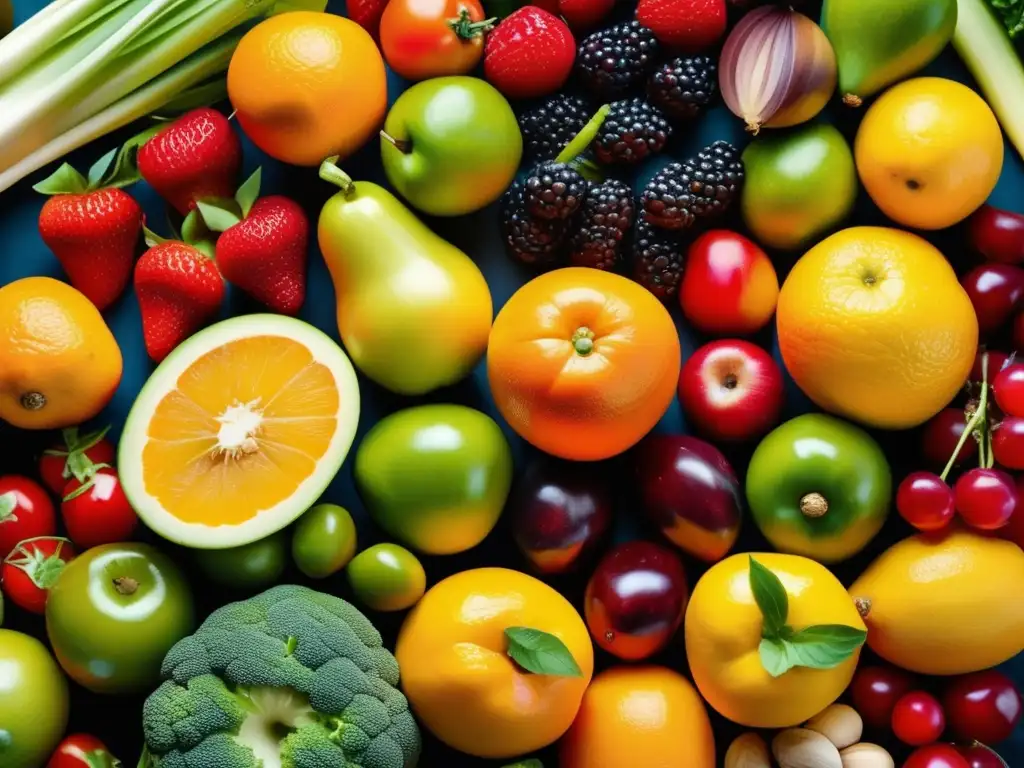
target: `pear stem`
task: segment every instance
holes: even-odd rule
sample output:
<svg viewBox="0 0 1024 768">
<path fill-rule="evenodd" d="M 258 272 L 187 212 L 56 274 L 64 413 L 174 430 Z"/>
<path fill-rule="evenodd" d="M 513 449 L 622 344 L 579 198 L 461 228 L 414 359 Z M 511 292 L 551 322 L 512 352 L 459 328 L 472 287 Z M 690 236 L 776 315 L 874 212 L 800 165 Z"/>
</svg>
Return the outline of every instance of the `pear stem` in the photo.
<svg viewBox="0 0 1024 768">
<path fill-rule="evenodd" d="M 411 141 L 397 139 L 382 129 L 379 133 L 380 137 L 385 140 L 395 147 L 399 151 L 404 154 L 409 154 L 411 151 Z"/>
<path fill-rule="evenodd" d="M 319 174 L 320 178 L 340 188 L 341 192 L 346 196 L 350 195 L 354 190 L 354 183 L 350 176 L 340 169 L 336 164 L 340 156 L 335 155 L 327 158 L 321 164 L 319 168 Z"/>
</svg>

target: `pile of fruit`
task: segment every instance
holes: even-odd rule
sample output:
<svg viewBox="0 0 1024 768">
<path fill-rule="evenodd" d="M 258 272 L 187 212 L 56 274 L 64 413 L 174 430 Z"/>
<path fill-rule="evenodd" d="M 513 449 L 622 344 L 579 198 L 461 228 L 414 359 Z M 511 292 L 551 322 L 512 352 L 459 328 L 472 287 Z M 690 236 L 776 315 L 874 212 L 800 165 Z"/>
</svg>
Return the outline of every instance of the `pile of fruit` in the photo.
<svg viewBox="0 0 1024 768">
<path fill-rule="evenodd" d="M 206 1 L 199 7 L 163 0 L 15 2 L 12 32 L 0 1 L 0 162 L 0 191 L 32 207 L 31 253 L 0 261 L 0 434 L 9 462 L 0 469 L 0 745 L 2 768 L 406 768 L 465 765 L 541 768 L 1004 768 L 1022 762 L 1024 623 L 1024 230 L 1024 212 L 1001 209 L 997 184 L 1020 185 L 1020 159 L 1004 141 L 1024 145 L 1018 4 L 999 0 L 829 0 L 778 5 L 752 0 L 348 0 Z M 980 86 L 919 74 L 953 44 Z M 0 228 L 24 248 L 16 221 L 0 212 Z M 366 180 L 367 150 L 383 171 L 379 183 Z"/>
</svg>

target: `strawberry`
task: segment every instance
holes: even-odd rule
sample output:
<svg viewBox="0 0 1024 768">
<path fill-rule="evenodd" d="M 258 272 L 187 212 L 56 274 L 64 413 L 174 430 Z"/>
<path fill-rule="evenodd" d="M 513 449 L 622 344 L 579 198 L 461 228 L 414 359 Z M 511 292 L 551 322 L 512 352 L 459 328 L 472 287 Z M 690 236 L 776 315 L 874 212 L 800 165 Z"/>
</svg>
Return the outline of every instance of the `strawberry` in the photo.
<svg viewBox="0 0 1024 768">
<path fill-rule="evenodd" d="M 241 166 L 242 151 L 240 139 L 225 116 L 216 110 L 204 107 L 187 113 L 153 136 L 139 148 L 136 160 L 140 174 L 157 192 L 162 198 L 183 215 L 195 208 L 196 199 L 210 197 L 230 197 L 234 192 Z"/>
<path fill-rule="evenodd" d="M 361 26 L 376 40 L 378 39 L 380 20 L 389 0 L 348 0 L 346 10 L 348 18 Z"/>
<path fill-rule="evenodd" d="M 179 344 L 211 320 L 220 308 L 225 292 L 225 283 L 214 261 L 203 249 L 212 250 L 210 242 L 192 243 L 175 240 L 163 240 L 147 232 L 147 241 L 151 246 L 138 261 L 134 275 L 134 284 L 142 318 L 144 341 L 148 355 L 156 362 L 160 362 Z"/>
<path fill-rule="evenodd" d="M 594 27 L 610 13 L 615 4 L 615 0 L 558 0 L 558 12 L 567 22 L 573 30 L 585 30 Z"/>
<path fill-rule="evenodd" d="M 137 179 L 133 171 L 114 161 L 118 154 L 116 150 L 102 157 L 90 170 L 88 180 L 71 166 L 65 163 L 51 176 L 34 186 L 34 190 L 50 196 L 41 209 L 38 224 L 42 240 L 53 252 L 67 274 L 71 284 L 88 298 L 101 311 L 107 308 L 121 295 L 129 280 L 144 216 L 140 205 L 121 188 Z"/>
<path fill-rule="evenodd" d="M 484 55 L 484 71 L 486 79 L 509 98 L 529 98 L 547 95 L 558 90 L 568 79 L 575 59 L 576 45 L 572 33 L 564 22 L 552 14 L 534 6 L 524 6 L 506 17 L 487 37 Z"/>
<path fill-rule="evenodd" d="M 637 20 L 652 31 L 657 39 L 666 46 L 691 52 L 708 48 L 718 42 L 725 33 L 727 21 L 727 0 L 640 0 L 636 13 Z"/>
</svg>

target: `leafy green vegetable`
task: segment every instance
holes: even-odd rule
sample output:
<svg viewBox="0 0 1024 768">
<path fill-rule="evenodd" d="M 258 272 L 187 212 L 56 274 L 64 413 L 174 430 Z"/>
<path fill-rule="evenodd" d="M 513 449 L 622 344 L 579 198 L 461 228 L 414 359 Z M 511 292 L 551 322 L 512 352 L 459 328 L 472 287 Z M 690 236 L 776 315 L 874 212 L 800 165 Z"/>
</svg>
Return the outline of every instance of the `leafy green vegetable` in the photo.
<svg viewBox="0 0 1024 768">
<path fill-rule="evenodd" d="M 1007 30 L 1011 38 L 1015 38 L 1024 31 L 1024 0 L 988 0 L 996 14 Z"/>
<path fill-rule="evenodd" d="M 532 673 L 544 675 L 577 677 L 582 676 L 582 672 L 569 650 L 561 640 L 554 635 L 537 629 L 522 627 L 509 627 L 504 631 L 508 642 L 508 655 L 520 666 Z"/>
</svg>

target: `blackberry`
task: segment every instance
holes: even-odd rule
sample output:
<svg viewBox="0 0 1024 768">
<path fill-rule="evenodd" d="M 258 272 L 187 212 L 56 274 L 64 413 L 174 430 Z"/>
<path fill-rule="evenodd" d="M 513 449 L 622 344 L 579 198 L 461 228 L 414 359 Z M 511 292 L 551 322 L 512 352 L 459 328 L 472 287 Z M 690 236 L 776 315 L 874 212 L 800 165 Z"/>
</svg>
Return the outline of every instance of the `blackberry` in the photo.
<svg viewBox="0 0 1024 768">
<path fill-rule="evenodd" d="M 658 53 L 659 45 L 652 31 L 633 20 L 591 34 L 582 41 L 577 52 L 576 65 L 579 78 L 587 89 L 603 100 L 620 98 L 630 91 L 641 86 L 648 73 L 654 66 Z"/>
<path fill-rule="evenodd" d="M 522 114 L 519 118 L 519 124 L 523 136 L 524 154 L 529 158 L 537 160 L 546 160 L 553 159 L 589 121 L 592 111 L 587 102 L 578 96 L 559 94 L 549 98 L 542 104 Z"/>
<path fill-rule="evenodd" d="M 692 225 L 695 219 L 712 217 L 725 211 L 737 196 L 744 178 L 744 172 L 737 150 L 725 141 L 718 141 L 702 150 L 696 157 L 683 162 L 669 164 L 650 181 L 641 196 L 641 204 L 647 219 L 652 225 L 666 229 L 684 229 Z"/>
<path fill-rule="evenodd" d="M 519 182 L 515 182 L 503 196 L 500 204 L 502 233 L 507 249 L 512 256 L 523 263 L 543 269 L 554 267 L 563 261 L 566 229 L 565 221 L 559 220 L 545 220 L 530 216 L 526 208 L 524 186 Z"/>
<path fill-rule="evenodd" d="M 525 203 L 528 213 L 535 217 L 543 219 L 566 219 L 578 211 L 586 198 L 589 185 L 579 172 L 565 164 L 552 162 L 545 162 L 534 168 L 525 181 Z"/>
<path fill-rule="evenodd" d="M 625 183 L 612 179 L 592 187 L 579 217 L 578 230 L 572 240 L 569 260 L 572 265 L 609 270 L 615 269 L 621 260 L 624 247 L 633 223 L 635 210 L 632 189 Z"/>
<path fill-rule="evenodd" d="M 632 261 L 631 266 L 633 279 L 663 301 L 671 298 L 677 294 L 684 269 L 685 253 L 682 242 L 675 235 L 652 228 L 642 215 L 636 227 L 632 251 Z"/>
<path fill-rule="evenodd" d="M 606 164 L 635 164 L 662 150 L 673 131 L 662 112 L 638 97 L 613 103 L 592 145 L 597 161 Z"/>
<path fill-rule="evenodd" d="M 656 70 L 648 81 L 647 92 L 651 103 L 660 108 L 669 119 L 678 122 L 692 121 L 708 106 L 717 90 L 717 65 L 712 58 L 705 56 L 696 56 L 685 58 L 677 58 Z"/>
</svg>

